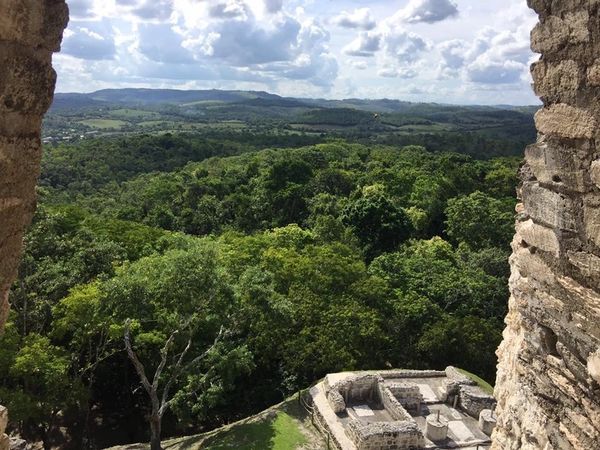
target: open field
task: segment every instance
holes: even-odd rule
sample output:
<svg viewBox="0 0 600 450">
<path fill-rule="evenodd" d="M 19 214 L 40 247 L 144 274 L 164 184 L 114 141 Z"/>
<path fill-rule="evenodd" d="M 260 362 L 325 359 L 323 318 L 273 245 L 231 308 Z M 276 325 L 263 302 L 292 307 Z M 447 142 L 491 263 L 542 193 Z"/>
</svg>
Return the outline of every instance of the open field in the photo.
<svg viewBox="0 0 600 450">
<path fill-rule="evenodd" d="M 108 119 L 86 119 L 79 122 L 78 123 L 94 128 L 103 130 L 106 129 L 121 129 L 125 126 L 130 125 L 129 122 L 124 121 L 120 120 Z"/>
<path fill-rule="evenodd" d="M 163 444 L 164 450 L 223 450 L 227 449 L 246 450 L 320 450 L 327 447 L 322 440 L 321 436 L 313 426 L 306 412 L 299 404 L 296 395 L 284 402 L 254 416 L 207 433 L 164 441 Z M 134 444 L 130 445 L 113 447 L 106 450 L 146 450 L 150 447 L 146 444 Z"/>
</svg>

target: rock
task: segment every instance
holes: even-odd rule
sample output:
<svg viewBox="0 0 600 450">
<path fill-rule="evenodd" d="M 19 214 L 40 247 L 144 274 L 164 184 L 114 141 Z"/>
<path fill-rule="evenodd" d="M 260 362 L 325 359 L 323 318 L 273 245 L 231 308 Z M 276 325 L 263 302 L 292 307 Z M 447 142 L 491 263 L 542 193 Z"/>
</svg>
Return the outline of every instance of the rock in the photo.
<svg viewBox="0 0 600 450">
<path fill-rule="evenodd" d="M 499 360 L 495 391 L 497 405 L 492 450 L 587 450 L 598 447 L 600 440 L 600 249 L 600 163 L 598 157 L 600 109 L 597 104 L 600 79 L 598 0 L 528 0 L 528 4 L 540 15 L 540 22 L 532 32 L 532 49 L 542 53 L 541 60 L 532 67 L 536 93 L 541 96 L 545 106 L 534 116 L 539 140 L 526 149 L 526 163 L 521 173 L 520 199 L 523 205 L 512 246 L 509 308 L 502 342 L 497 352 Z M 490 417 L 486 410 L 479 417 L 483 429 Z"/>
<path fill-rule="evenodd" d="M 588 69 L 587 74 L 588 83 L 592 86 L 596 87 L 600 86 L 600 60 L 596 60 L 595 64 Z"/>
<path fill-rule="evenodd" d="M 590 278 L 596 280 L 600 281 L 600 258 L 590 253 L 584 252 L 568 251 L 568 258 L 569 262 L 579 269 L 585 276 Z"/>
<path fill-rule="evenodd" d="M 587 362 L 587 369 L 590 376 L 596 383 L 600 384 L 600 348 L 597 351 L 589 356 Z"/>
<path fill-rule="evenodd" d="M 492 410 L 488 409 L 484 409 L 486 410 L 482 410 L 479 416 L 478 424 L 481 431 L 486 435 L 491 436 L 496 425 L 497 420 Z"/>
<path fill-rule="evenodd" d="M 8 422 L 8 411 L 6 407 L 0 406 L 0 435 L 4 434 L 5 433 Z"/>
<path fill-rule="evenodd" d="M 554 135 L 565 138 L 570 138 L 574 139 L 581 138 L 586 138 L 591 139 L 595 134 L 597 130 L 597 123 L 595 117 L 588 112 L 584 110 L 560 103 L 546 107 L 538 111 L 535 116 L 536 127 L 541 133 L 549 135 Z"/>
<path fill-rule="evenodd" d="M 11 437 L 10 440 L 10 450 L 33 450 L 33 446 L 29 444 L 24 440 L 19 438 Z"/>
<path fill-rule="evenodd" d="M 346 409 L 346 405 L 344 399 L 338 390 L 330 390 L 327 395 L 327 398 L 330 404 L 332 409 L 336 414 L 340 414 L 344 413 Z"/>
<path fill-rule="evenodd" d="M 56 76 L 51 64 L 53 52 L 58 50 L 68 19 L 68 9 L 64 0 L 3 0 L 0 17 L 0 174 L 0 273 L 0 333 L 8 313 L 8 289 L 16 276 L 21 250 L 22 235 L 32 216 L 35 206 L 35 186 L 39 173 L 41 154 L 40 132 L 42 118 L 51 103 L 56 80 Z"/>
<path fill-rule="evenodd" d="M 596 187 L 600 188 L 600 160 L 597 160 L 592 162 L 590 169 L 590 177 L 592 181 L 596 186 Z"/>
<path fill-rule="evenodd" d="M 548 228 L 535 224 L 530 218 L 528 221 L 517 223 L 517 234 L 529 245 L 538 248 L 543 251 L 550 253 L 556 257 L 559 257 L 560 245 L 557 236 L 553 229 Z"/>
<path fill-rule="evenodd" d="M 541 142 L 527 147 L 525 151 L 525 155 L 528 166 L 536 180 L 544 184 L 560 186 L 572 191 L 581 192 L 585 192 L 587 189 L 585 178 L 586 169 L 585 165 L 580 163 L 576 149 L 555 145 L 551 145 L 547 142 Z"/>
<path fill-rule="evenodd" d="M 536 223 L 540 223 L 552 228 L 563 230 L 576 231 L 575 209 L 573 201 L 571 198 L 548 189 L 541 186 L 535 182 L 528 182 L 523 184 L 522 190 L 523 200 L 526 212 Z"/>
</svg>

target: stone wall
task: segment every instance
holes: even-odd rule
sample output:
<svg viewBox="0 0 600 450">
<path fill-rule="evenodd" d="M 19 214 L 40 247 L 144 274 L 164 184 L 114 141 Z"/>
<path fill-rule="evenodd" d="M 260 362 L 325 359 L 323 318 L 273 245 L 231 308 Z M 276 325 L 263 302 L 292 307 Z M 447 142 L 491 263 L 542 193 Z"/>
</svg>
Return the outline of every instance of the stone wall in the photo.
<svg viewBox="0 0 600 450">
<path fill-rule="evenodd" d="M 358 421 L 351 421 L 348 425 L 347 432 L 349 436 L 356 445 L 357 450 L 401 450 L 420 449 L 425 447 L 425 440 L 423 435 L 415 421 L 393 422 L 383 422 L 366 424 Z"/>
<path fill-rule="evenodd" d="M 460 407 L 462 410 L 474 418 L 479 420 L 480 413 L 484 410 L 494 410 L 496 406 L 496 401 L 494 397 L 485 393 L 478 386 L 462 386 L 459 393 Z"/>
<path fill-rule="evenodd" d="M 539 133 L 537 143 L 526 149 L 526 162 L 521 171 L 522 182 L 516 235 L 512 244 L 510 289 L 511 295 L 503 342 L 498 350 L 499 364 L 495 395 L 498 401 L 498 423 L 493 437 L 495 450 L 530 449 L 561 450 L 598 448 L 600 440 L 600 147 L 600 133 L 598 125 L 600 118 L 600 0 L 528 0 L 529 5 L 540 15 L 540 21 L 532 33 L 532 48 L 543 56 L 532 68 L 536 92 L 545 103 L 534 119 Z"/>
<path fill-rule="evenodd" d="M 5 407 L 0 406 L 0 450 L 9 450 L 10 445 L 9 444 L 9 438 L 5 433 L 8 420 L 8 413 Z"/>
<path fill-rule="evenodd" d="M 68 20 L 68 10 L 64 0 L 0 0 L 0 330 L 2 329 L 8 313 L 8 291 L 16 275 L 21 253 L 22 235 L 32 216 L 35 206 L 35 186 L 39 173 L 41 154 L 40 132 L 42 118 L 51 103 L 55 85 L 56 75 L 51 64 L 52 53 L 59 50 L 63 32 Z"/>
<path fill-rule="evenodd" d="M 35 186 L 39 173 L 41 154 L 40 132 L 43 115 L 51 104 L 56 78 L 51 62 L 52 53 L 59 50 L 63 32 L 68 20 L 68 10 L 64 0 L 0 0 L 0 336 L 8 315 L 8 290 L 16 277 L 21 251 L 23 233 L 30 220 L 35 208 Z M 8 418 L 6 409 L 0 406 L 0 450 L 8 450 L 8 437 L 4 434 Z"/>
</svg>

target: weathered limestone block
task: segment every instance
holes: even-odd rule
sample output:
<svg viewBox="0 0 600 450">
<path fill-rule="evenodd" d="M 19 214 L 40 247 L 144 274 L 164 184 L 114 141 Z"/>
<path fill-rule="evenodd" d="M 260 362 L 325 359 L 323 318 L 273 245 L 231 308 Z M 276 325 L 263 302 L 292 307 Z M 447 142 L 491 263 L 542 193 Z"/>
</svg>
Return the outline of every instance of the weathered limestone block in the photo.
<svg viewBox="0 0 600 450">
<path fill-rule="evenodd" d="M 597 160 L 592 162 L 590 169 L 590 177 L 592 181 L 596 186 L 596 187 L 600 188 L 600 160 Z"/>
<path fill-rule="evenodd" d="M 536 93 L 541 96 L 545 106 L 535 116 L 539 142 L 527 149 L 520 193 L 523 204 L 518 218 L 517 233 L 512 244 L 509 311 L 502 343 L 497 352 L 499 360 L 495 393 L 497 401 L 497 424 L 493 434 L 493 450 L 586 450 L 598 447 L 600 440 L 600 264 L 600 188 L 599 132 L 600 108 L 597 101 L 600 84 L 600 0 L 527 0 L 540 16 L 540 22 L 532 32 L 532 48 L 542 53 L 542 58 L 532 69 Z"/>
<path fill-rule="evenodd" d="M 587 369 L 590 376 L 596 383 L 600 384 L 600 348 L 597 351 L 589 356 L 587 362 Z"/>
<path fill-rule="evenodd" d="M 530 218 L 528 221 L 517 223 L 517 234 L 529 245 L 538 248 L 543 251 L 550 253 L 557 257 L 559 256 L 560 246 L 557 236 L 553 229 L 548 228 L 535 224 Z"/>
<path fill-rule="evenodd" d="M 460 399 L 460 406 L 464 411 L 475 419 L 479 419 L 480 412 L 487 409 L 494 409 L 496 405 L 496 401 L 494 397 L 485 393 L 478 386 L 461 386 L 459 397 Z"/>
<path fill-rule="evenodd" d="M 600 197 L 595 197 L 587 200 L 584 206 L 584 220 L 586 237 L 597 246 L 600 246 Z"/>
<path fill-rule="evenodd" d="M 575 208 L 573 202 L 570 198 L 563 195 L 542 187 L 537 182 L 525 182 L 521 189 L 525 211 L 535 222 L 544 224 L 550 227 L 565 230 L 576 231 Z"/>
<path fill-rule="evenodd" d="M 587 189 L 585 178 L 586 167 L 581 161 L 581 156 L 586 157 L 588 152 L 579 155 L 577 149 L 560 146 L 544 141 L 528 146 L 525 151 L 525 155 L 528 166 L 535 177 L 539 182 L 546 184 L 559 186 L 575 192 L 585 192 Z"/>
<path fill-rule="evenodd" d="M 430 414 L 426 419 L 426 427 L 425 434 L 427 438 L 434 442 L 440 442 L 446 440 L 448 435 L 448 421 L 442 417 L 438 417 L 434 414 Z"/>
<path fill-rule="evenodd" d="M 600 282 L 600 258 L 590 253 L 584 252 L 580 252 L 568 251 L 568 259 L 570 263 L 576 267 L 587 277 Z"/>
<path fill-rule="evenodd" d="M 564 104 L 560 103 L 541 109 L 536 113 L 535 118 L 536 127 L 541 133 L 549 135 L 554 135 L 565 138 L 577 139 L 578 138 L 586 138 L 591 139 L 597 131 L 597 122 L 595 117 L 587 111 Z"/>
<path fill-rule="evenodd" d="M 337 414 L 341 414 L 345 412 L 346 408 L 346 404 L 342 396 L 339 391 L 335 390 L 328 391 L 327 398 L 329 403 L 333 411 Z"/>
<path fill-rule="evenodd" d="M 600 60 L 596 60 L 596 62 L 592 66 L 588 68 L 587 72 L 587 76 L 588 84 L 591 86 L 595 87 L 599 87 L 600 85 Z"/>
<path fill-rule="evenodd" d="M 553 50 L 557 50 L 563 47 L 567 42 L 569 38 L 569 30 L 564 20 L 556 16 L 550 16 L 543 22 L 538 23 L 531 34 L 532 41 L 531 46 L 534 51 L 540 53 Z"/>
<path fill-rule="evenodd" d="M 497 419 L 492 410 L 487 409 L 480 412 L 478 424 L 481 431 L 486 435 L 491 436 L 494 429 L 496 425 Z"/>
<path fill-rule="evenodd" d="M 536 95 L 557 101 L 573 101 L 576 97 L 577 91 L 581 84 L 584 78 L 584 72 L 576 62 L 572 60 L 568 60 L 555 63 L 543 61 L 536 62 L 532 67 L 532 75 L 535 81 Z"/>
<path fill-rule="evenodd" d="M 8 422 L 8 412 L 6 408 L 2 406 L 0 406 L 0 435 L 4 434 L 5 433 Z"/>
<path fill-rule="evenodd" d="M 2 0 L 0 19 L 0 41 L 7 41 L 17 42 L 34 49 L 41 49 L 50 52 L 54 52 L 59 50 L 68 14 L 67 6 L 63 0 Z"/>
<path fill-rule="evenodd" d="M 10 445 L 9 444 L 9 438 L 5 433 L 8 421 L 8 412 L 6 408 L 0 405 L 0 450 L 9 450 Z"/>
<path fill-rule="evenodd" d="M 59 50 L 63 32 L 68 20 L 68 10 L 64 0 L 1 0 L 0 5 L 0 243 L 0 333 L 3 327 L 8 311 L 8 291 L 16 275 L 21 249 L 22 235 L 32 216 L 35 205 L 35 186 L 39 173 L 41 154 L 40 131 L 42 118 L 51 103 L 56 77 L 51 65 L 52 52 Z"/>
</svg>

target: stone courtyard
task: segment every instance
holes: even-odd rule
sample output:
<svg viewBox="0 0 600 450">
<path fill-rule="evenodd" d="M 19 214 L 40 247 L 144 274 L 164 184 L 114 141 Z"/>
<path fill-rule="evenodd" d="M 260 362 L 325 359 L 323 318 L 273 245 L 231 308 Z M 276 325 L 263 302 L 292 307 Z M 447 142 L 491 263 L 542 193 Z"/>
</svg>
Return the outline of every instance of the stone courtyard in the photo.
<svg viewBox="0 0 600 450">
<path fill-rule="evenodd" d="M 470 379 L 451 366 L 444 371 L 429 371 L 397 370 L 366 372 L 347 372 L 327 375 L 324 380 L 310 390 L 316 418 L 320 426 L 330 434 L 334 446 L 341 450 L 373 450 L 438 449 L 462 448 L 487 450 L 491 445 L 490 437 L 496 422 L 494 411 L 496 403 L 493 397 L 487 394 Z"/>
</svg>

